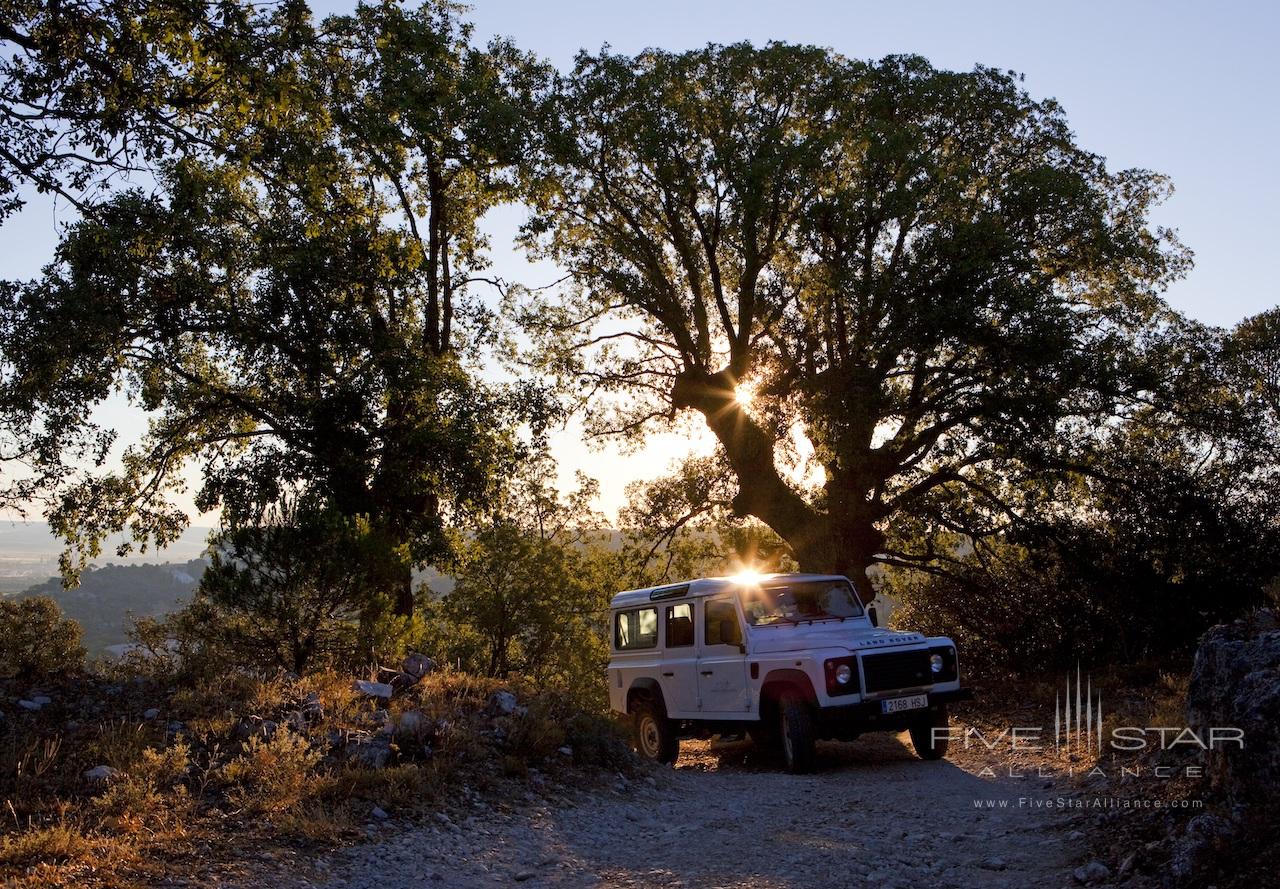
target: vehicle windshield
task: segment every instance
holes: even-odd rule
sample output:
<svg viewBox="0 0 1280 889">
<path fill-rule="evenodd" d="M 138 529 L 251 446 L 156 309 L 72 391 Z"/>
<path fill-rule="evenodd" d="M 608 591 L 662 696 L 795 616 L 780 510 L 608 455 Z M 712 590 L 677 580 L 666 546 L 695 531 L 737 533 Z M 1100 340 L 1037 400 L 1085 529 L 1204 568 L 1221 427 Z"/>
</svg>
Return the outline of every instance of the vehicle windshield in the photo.
<svg viewBox="0 0 1280 889">
<path fill-rule="evenodd" d="M 787 623 L 795 624 L 806 621 L 859 617 L 863 615 L 863 609 L 850 583 L 843 579 L 817 581 L 769 582 L 756 586 L 744 586 L 741 592 L 742 602 L 747 621 L 753 626 Z"/>
</svg>

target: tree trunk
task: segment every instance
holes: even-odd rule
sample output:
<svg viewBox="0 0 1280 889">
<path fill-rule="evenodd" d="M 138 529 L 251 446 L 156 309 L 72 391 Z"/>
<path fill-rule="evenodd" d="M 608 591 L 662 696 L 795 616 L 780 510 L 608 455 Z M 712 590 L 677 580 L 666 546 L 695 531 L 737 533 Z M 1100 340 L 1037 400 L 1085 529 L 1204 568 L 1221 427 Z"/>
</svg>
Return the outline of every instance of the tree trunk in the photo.
<svg viewBox="0 0 1280 889">
<path fill-rule="evenodd" d="M 412 566 L 405 564 L 399 573 L 401 575 L 397 578 L 394 593 L 393 613 L 399 617 L 411 617 L 414 611 L 415 599 L 412 584 Z"/>
<path fill-rule="evenodd" d="M 852 490 L 828 488 L 829 509 L 825 513 L 814 508 L 781 477 L 774 463 L 776 441 L 768 431 L 760 427 L 736 401 L 736 387 L 726 371 L 714 374 L 688 372 L 677 379 L 671 396 L 674 407 L 699 410 L 723 447 L 737 479 L 739 490 L 732 503 L 736 514 L 758 517 L 788 544 L 802 572 L 842 574 L 849 577 L 864 604 L 876 596 L 866 572 L 886 540 Z"/>
</svg>

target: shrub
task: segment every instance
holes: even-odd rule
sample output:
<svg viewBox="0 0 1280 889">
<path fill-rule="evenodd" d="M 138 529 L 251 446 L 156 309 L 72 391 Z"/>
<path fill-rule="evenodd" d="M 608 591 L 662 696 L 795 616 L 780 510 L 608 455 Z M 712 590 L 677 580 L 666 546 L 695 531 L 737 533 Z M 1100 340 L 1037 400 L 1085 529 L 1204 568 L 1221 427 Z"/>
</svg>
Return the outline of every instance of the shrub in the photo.
<svg viewBox="0 0 1280 889">
<path fill-rule="evenodd" d="M 0 599 L 0 676 L 26 678 L 61 671 L 77 671 L 83 667 L 85 651 L 81 644 L 82 629 L 76 621 L 64 617 L 56 602 L 48 596 Z"/>
<path fill-rule="evenodd" d="M 384 654 L 408 628 L 386 617 L 392 603 L 389 593 L 408 569 L 406 553 L 363 518 L 346 516 L 308 496 L 268 510 L 259 523 L 230 527 L 216 539 L 212 563 L 203 575 L 196 600 L 189 610 L 192 630 L 207 642 L 230 652 L 238 664 L 300 672 L 320 666 L 352 666 Z"/>
<path fill-rule="evenodd" d="M 222 768 L 222 778 L 229 785 L 228 796 L 233 802 L 255 812 L 270 813 L 291 810 L 310 796 L 314 790 L 315 777 L 313 771 L 321 758 L 321 753 L 312 749 L 306 738 L 281 729 L 269 739 L 254 737 L 248 741 L 242 753 Z"/>
</svg>

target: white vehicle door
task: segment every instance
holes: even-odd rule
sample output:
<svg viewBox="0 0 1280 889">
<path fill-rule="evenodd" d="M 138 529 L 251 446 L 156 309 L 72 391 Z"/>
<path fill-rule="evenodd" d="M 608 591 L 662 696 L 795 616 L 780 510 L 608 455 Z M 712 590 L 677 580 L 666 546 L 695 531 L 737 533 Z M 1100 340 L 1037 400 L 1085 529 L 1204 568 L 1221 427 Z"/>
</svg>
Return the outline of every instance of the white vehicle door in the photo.
<svg viewBox="0 0 1280 889">
<path fill-rule="evenodd" d="M 664 640 L 664 647 L 659 679 L 669 716 L 680 718 L 696 718 L 698 714 L 698 658 L 695 638 L 694 605 L 692 601 L 667 604 L 662 608 Z"/>
<path fill-rule="evenodd" d="M 727 594 L 704 600 L 701 605 L 703 616 L 698 659 L 698 685 L 702 714 L 733 714 L 748 711 L 750 707 L 747 679 L 746 658 L 743 648 L 743 630 L 733 594 Z"/>
</svg>

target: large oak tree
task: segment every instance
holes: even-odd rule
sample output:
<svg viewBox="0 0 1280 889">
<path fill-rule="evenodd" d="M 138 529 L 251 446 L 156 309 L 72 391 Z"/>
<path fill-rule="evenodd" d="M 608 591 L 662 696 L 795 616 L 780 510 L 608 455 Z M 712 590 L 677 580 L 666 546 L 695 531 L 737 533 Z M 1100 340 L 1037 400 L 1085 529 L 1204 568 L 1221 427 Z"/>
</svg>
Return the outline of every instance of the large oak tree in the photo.
<svg viewBox="0 0 1280 889">
<path fill-rule="evenodd" d="M 515 451 L 514 432 L 523 420 L 538 421 L 539 400 L 530 386 L 501 390 L 476 379 L 474 362 L 489 325 L 474 292 L 486 266 L 478 217 L 511 192 L 508 170 L 522 143 L 522 99 L 541 82 L 538 68 L 504 43 L 478 50 L 449 4 L 428 4 L 412 13 L 390 2 L 312 25 L 299 10 L 292 40 L 253 62 L 250 90 L 230 107 L 210 110 L 217 131 L 204 149 L 193 146 L 150 167 L 157 187 L 117 193 L 71 229 L 41 280 L 5 287 L 0 330 L 4 360 L 0 406 L 17 427 L 25 418 L 46 418 L 49 461 L 98 435 L 92 409 L 119 388 L 151 416 L 141 443 L 125 451 L 120 471 L 60 475 L 50 523 L 76 546 L 80 562 L 95 555 L 104 537 L 125 529 L 136 541 L 165 543 L 188 521 L 173 498 L 190 463 L 200 470 L 199 507 L 221 508 L 224 524 L 256 523 L 270 505 L 304 492 L 345 516 L 362 516 L 404 565 L 395 605 L 402 615 L 413 608 L 408 569 L 447 555 L 449 514 L 483 500 Z"/>
<path fill-rule="evenodd" d="M 981 535 L 1028 508 L 1035 489 L 1018 482 L 1072 463 L 1082 431 L 1099 429 L 1157 383 L 1143 360 L 1143 339 L 1169 317 L 1157 294 L 1189 261 L 1171 234 L 1151 227 L 1147 213 L 1169 190 L 1163 177 L 1141 170 L 1109 171 L 1102 158 L 1078 147 L 1057 103 L 1030 98 L 1014 75 L 982 67 L 967 73 L 941 72 L 915 56 L 862 64 L 813 47 L 745 44 L 681 53 L 583 55 L 560 87 L 530 187 L 536 214 L 525 231 L 528 245 L 571 271 L 574 287 L 533 300 L 525 322 L 542 343 L 543 366 L 584 390 L 596 433 L 640 434 L 693 413 L 713 432 L 734 485 L 732 510 L 761 519 L 787 541 L 803 569 L 848 572 L 867 594 L 866 567 L 874 563 L 935 564 L 965 535 Z M 797 431 L 811 444 L 821 472 L 812 483 L 787 468 Z"/>
</svg>

